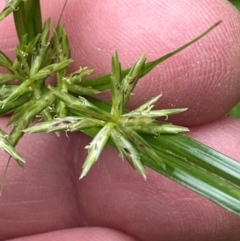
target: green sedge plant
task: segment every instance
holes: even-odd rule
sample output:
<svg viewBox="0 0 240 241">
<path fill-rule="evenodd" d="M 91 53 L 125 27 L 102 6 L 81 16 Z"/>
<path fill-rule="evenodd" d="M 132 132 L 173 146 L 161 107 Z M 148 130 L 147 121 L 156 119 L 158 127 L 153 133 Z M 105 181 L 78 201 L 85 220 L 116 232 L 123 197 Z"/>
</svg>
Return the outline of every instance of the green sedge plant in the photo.
<svg viewBox="0 0 240 241">
<path fill-rule="evenodd" d="M 127 69 L 122 69 L 117 52 L 113 53 L 111 63 L 111 73 L 93 78 L 89 76 L 93 70 L 85 67 L 70 73 L 69 68 L 72 62 L 69 40 L 60 16 L 57 26 L 53 26 L 49 18 L 42 24 L 40 0 L 8 0 L 5 7 L 0 14 L 0 20 L 4 20 L 9 14 L 13 14 L 17 34 L 19 42 L 15 49 L 15 56 L 13 60 L 0 50 L 0 66 L 8 71 L 0 74 L 0 116 L 11 114 L 8 123 L 11 128 L 9 134 L 0 129 L 0 146 L 2 150 L 9 154 L 9 161 L 13 159 L 23 168 L 25 163 L 24 157 L 15 149 L 25 133 L 54 132 L 57 136 L 62 132 L 73 132 L 80 131 L 94 138 L 87 147 L 88 153 L 80 173 L 80 178 L 84 177 L 98 159 L 106 145 L 111 145 L 146 181 L 147 175 L 145 170 L 146 166 L 203 196 L 235 214 L 240 215 L 240 163 L 188 137 L 181 133 L 189 130 L 185 127 L 179 126 L 170 123 L 157 121 L 159 117 L 172 115 L 188 110 L 184 108 L 155 110 L 153 105 L 160 99 L 161 94 L 148 101 L 134 110 L 127 110 L 126 106 L 138 81 L 155 67 L 195 43 L 219 25 L 221 21 L 215 23 L 194 39 L 175 50 L 149 63 L 144 55 Z M 111 92 L 111 102 L 105 102 L 96 98 L 95 95 L 107 90 Z M 47 84 L 47 79 L 52 76 L 56 77 L 56 83 L 52 85 Z M 41 119 L 37 125 L 32 122 L 35 118 Z"/>
</svg>

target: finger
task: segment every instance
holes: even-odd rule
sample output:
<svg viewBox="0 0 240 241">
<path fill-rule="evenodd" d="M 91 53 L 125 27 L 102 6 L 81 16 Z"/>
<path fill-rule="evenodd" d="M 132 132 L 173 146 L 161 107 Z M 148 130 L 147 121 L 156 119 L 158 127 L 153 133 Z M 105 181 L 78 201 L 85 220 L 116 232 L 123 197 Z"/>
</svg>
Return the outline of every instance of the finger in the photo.
<svg viewBox="0 0 240 241">
<path fill-rule="evenodd" d="M 118 231 L 105 228 L 75 228 L 77 229 L 73 229 L 57 231 L 44 234 L 35 235 L 33 236 L 25 237 L 14 239 L 8 240 L 11 241 L 50 241 L 54 240 L 63 241 L 97 241 L 95 240 L 102 241 L 137 241 L 137 240 L 129 236 Z"/>
<path fill-rule="evenodd" d="M 79 189 L 79 193 L 82 197 L 79 201 L 79 210 L 87 224 L 91 226 L 101 226 L 110 227 L 127 233 L 144 241 L 173 240 L 178 239 L 179 241 L 184 240 L 217 240 L 221 238 L 224 240 L 238 240 L 239 236 L 239 232 L 240 218 L 224 210 L 211 202 L 162 176 L 148 169 L 147 182 L 141 180 L 140 175 L 132 171 L 128 163 L 123 162 L 119 157 L 117 161 L 115 151 L 109 149 L 95 165 L 86 178 L 78 183 Z M 191 135 L 198 140 L 240 161 L 240 155 L 238 150 L 240 130 L 240 122 L 229 118 L 191 130 Z M 84 158 L 80 154 L 79 161 Z"/>
<path fill-rule="evenodd" d="M 240 93 L 240 70 L 239 66 L 240 58 L 239 40 L 240 36 L 240 14 L 229 2 L 220 0 L 214 1 L 209 0 L 191 1 L 193 0 L 171 2 L 162 0 L 147 2 L 143 0 L 121 1 L 104 1 L 99 0 L 94 2 L 85 0 L 80 5 L 75 1 L 69 1 L 64 17 L 72 45 L 72 51 L 76 68 L 79 64 L 83 66 L 95 67 L 96 73 L 110 72 L 110 55 L 117 49 L 124 68 L 129 66 L 145 52 L 149 60 L 155 59 L 181 46 L 194 38 L 221 19 L 223 23 L 197 43 L 162 64 L 147 77 L 138 84 L 129 107 L 134 108 L 152 97 L 162 92 L 163 96 L 159 103 L 158 107 L 189 107 L 188 112 L 170 120 L 185 125 L 197 125 L 211 121 L 226 113 L 239 99 Z"/>
<path fill-rule="evenodd" d="M 84 1 L 69 1 L 63 17 L 72 45 L 72 56 L 74 60 L 73 68 L 77 68 L 81 65 L 95 68 L 95 74 L 110 72 L 110 57 L 114 50 L 118 50 L 123 67 L 129 66 L 145 52 L 150 60 L 155 59 L 181 46 L 194 38 L 221 19 L 223 23 L 197 43 L 163 63 L 147 77 L 139 82 L 128 108 L 135 108 L 145 101 L 162 92 L 163 96 L 157 107 L 161 108 L 174 107 L 189 107 L 188 111 L 168 120 L 183 125 L 197 125 L 211 121 L 226 113 L 239 99 L 240 93 L 239 83 L 240 69 L 238 65 L 240 58 L 240 50 L 238 42 L 240 35 L 240 14 L 229 2 L 220 0 L 178 1 L 173 4 L 167 1 L 152 1 L 146 4 L 145 0 L 117 1 L 92 1 L 82 0 Z M 51 16 L 55 24 L 65 0 L 59 1 L 42 1 L 44 18 Z M 1 40 L 0 45 L 12 51 L 12 43 L 16 41 L 12 26 L 9 19 L 0 26 L 1 33 L 7 30 L 7 40 Z M 109 99 L 104 93 L 102 98 Z"/>
<path fill-rule="evenodd" d="M 142 240 L 174 240 L 176 236 L 181 240 L 203 238 L 214 241 L 218 235 L 227 239 L 235 240 L 238 235 L 239 218 L 236 217 L 197 195 L 158 174 L 148 170 L 147 182 L 143 181 L 139 175 L 133 171 L 127 163 L 116 157 L 116 152 L 110 149 L 104 152 L 101 159 L 96 163 L 88 175 L 81 181 L 76 181 L 86 154 L 83 150 L 85 145 L 89 143 L 91 139 L 77 134 L 70 135 L 69 143 L 63 139 L 59 139 L 52 135 L 28 135 L 22 140 L 19 151 L 27 150 L 23 153 L 27 158 L 26 174 L 13 163 L 9 170 L 3 195 L 0 201 L 0 232 L 3 240 L 24 235 L 30 235 L 36 233 L 48 232 L 53 230 L 79 226 L 103 226 L 113 228 L 129 234 Z M 240 123 L 229 119 L 210 124 L 191 132 L 195 138 L 240 161 L 240 156 L 234 143 L 238 143 Z M 36 144 L 34 153 L 25 147 L 32 147 Z M 0 160 L 4 160 L 2 154 Z M 226 145 L 226 141 L 230 146 Z"/>
</svg>

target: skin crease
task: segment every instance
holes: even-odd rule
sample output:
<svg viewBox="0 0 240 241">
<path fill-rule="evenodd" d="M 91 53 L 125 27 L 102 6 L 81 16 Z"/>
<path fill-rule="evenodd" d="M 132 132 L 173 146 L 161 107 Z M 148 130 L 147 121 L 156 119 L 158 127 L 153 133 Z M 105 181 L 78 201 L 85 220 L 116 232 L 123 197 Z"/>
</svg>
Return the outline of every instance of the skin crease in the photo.
<svg viewBox="0 0 240 241">
<path fill-rule="evenodd" d="M 23 241 L 40 240 L 87 240 L 146 241 L 173 240 L 196 241 L 239 240 L 239 232 L 240 219 L 201 197 L 148 169 L 147 183 L 143 181 L 140 176 L 132 171 L 127 162 L 121 161 L 114 150 L 107 148 L 88 175 L 81 181 L 77 181 L 85 155 L 84 148 L 91 139 L 76 132 L 59 138 L 52 134 L 26 135 L 19 144 L 18 149 L 24 156 L 27 162 L 24 172 L 13 161 L 10 165 L 2 196 L 0 200 L 0 240 L 14 239 Z M 117 1 L 84 1 L 70 0 L 63 17 L 72 45 L 74 63 L 72 69 L 76 68 L 80 65 L 96 68 L 96 74 L 108 72 L 110 68 L 110 55 L 117 48 L 123 66 L 127 67 L 145 52 L 150 59 L 156 58 L 180 46 L 198 35 L 220 19 L 224 20 L 221 25 L 198 43 L 164 63 L 139 83 L 130 107 L 135 107 L 144 101 L 162 92 L 163 96 L 159 106 L 166 108 L 172 105 L 178 107 L 189 107 L 189 111 L 184 115 L 174 118 L 175 122 L 190 126 L 199 125 L 191 128 L 190 136 L 240 161 L 239 146 L 240 124 L 237 120 L 219 117 L 225 113 L 239 100 L 240 92 L 239 84 L 240 72 L 239 66 L 240 50 L 238 42 L 240 35 L 240 15 L 226 0 L 175 1 L 173 6 L 161 0 L 146 4 L 145 0 Z M 0 24 L 0 32 L 5 34 L 0 40 L 0 48 L 9 54 L 13 53 L 12 45 L 16 42 L 11 16 Z M 56 21 L 64 1 L 55 1 L 42 1 L 44 17 L 51 16 Z M 4 127 L 8 121 L 6 117 L 0 119 L 0 126 Z M 0 170 L 3 173 L 6 162 L 0 161 Z M 7 160 L 7 156 L 0 151 L 1 160 Z M 0 7 L 4 4 L 1 0 Z"/>
</svg>

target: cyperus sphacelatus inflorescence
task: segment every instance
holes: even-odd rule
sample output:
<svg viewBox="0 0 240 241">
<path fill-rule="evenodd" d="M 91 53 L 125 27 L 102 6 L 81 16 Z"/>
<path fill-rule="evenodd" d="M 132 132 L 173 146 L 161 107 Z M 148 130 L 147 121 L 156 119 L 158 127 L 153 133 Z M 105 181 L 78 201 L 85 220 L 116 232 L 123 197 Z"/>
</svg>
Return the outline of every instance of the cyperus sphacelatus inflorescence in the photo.
<svg viewBox="0 0 240 241">
<path fill-rule="evenodd" d="M 135 110 L 127 111 L 125 107 L 138 80 L 147 74 L 157 65 L 178 53 L 203 37 L 218 25 L 220 21 L 193 40 L 179 48 L 154 61 L 146 62 L 145 55 L 130 68 L 122 70 L 116 52 L 112 58 L 112 73 L 81 81 L 93 71 L 87 67 L 81 68 L 69 74 L 69 67 L 72 61 L 69 41 L 63 25 L 59 21 L 56 27 L 52 26 L 50 20 L 46 20 L 42 27 L 40 0 L 9 0 L 0 15 L 0 21 L 13 12 L 19 43 L 15 48 L 15 58 L 11 59 L 4 52 L 0 50 L 0 66 L 8 71 L 0 73 L 0 98 L 1 104 L 0 115 L 12 114 L 9 121 L 11 128 L 9 134 L 1 130 L 0 137 L 0 147 L 18 162 L 20 166 L 24 167 L 24 159 L 15 149 L 16 145 L 26 132 L 55 132 L 58 136 L 61 131 L 81 131 L 93 137 L 92 141 L 88 146 L 88 155 L 84 164 L 81 178 L 87 173 L 92 165 L 96 162 L 106 143 L 118 150 L 120 155 L 127 159 L 132 166 L 146 179 L 145 165 L 154 170 L 202 195 L 225 208 L 240 215 L 240 165 L 233 160 L 210 148 L 203 145 L 184 135 L 178 134 L 172 134 L 188 130 L 186 128 L 160 122 L 155 119 L 161 116 L 165 116 L 177 113 L 185 109 L 161 110 L 153 110 L 154 105 L 160 96 L 155 97 Z M 112 98 L 111 104 L 104 102 L 94 97 L 94 95 L 110 89 Z M 56 84 L 50 87 L 46 84 L 50 75 L 56 78 Z M 40 123 L 29 127 L 35 118 L 39 118 Z"/>
</svg>

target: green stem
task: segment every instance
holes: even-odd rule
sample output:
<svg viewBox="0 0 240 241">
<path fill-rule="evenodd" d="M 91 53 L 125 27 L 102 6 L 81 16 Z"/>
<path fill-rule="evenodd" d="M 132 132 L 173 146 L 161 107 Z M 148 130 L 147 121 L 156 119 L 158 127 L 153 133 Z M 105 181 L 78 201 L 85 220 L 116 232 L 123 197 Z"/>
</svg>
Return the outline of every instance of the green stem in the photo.
<svg viewBox="0 0 240 241">
<path fill-rule="evenodd" d="M 24 2 L 25 10 L 26 15 L 28 32 L 29 40 L 30 41 L 40 33 L 42 32 L 42 19 L 41 12 L 40 1 L 38 0 L 27 0 L 29 1 Z"/>
<path fill-rule="evenodd" d="M 21 40 L 22 36 L 23 36 L 28 33 L 26 17 L 25 11 L 24 2 L 21 2 L 18 7 L 18 9 L 17 11 L 13 11 L 14 20 L 15 26 L 19 41 Z"/>
<path fill-rule="evenodd" d="M 27 1 L 23 1 L 19 4 L 18 9 L 17 11 L 13 11 L 15 27 L 16 29 L 19 41 L 20 41 L 22 37 L 26 34 L 28 34 L 28 42 L 30 41 L 40 33 L 42 32 L 42 18 L 41 14 L 40 1 L 38 0 L 29 0 Z"/>
</svg>

